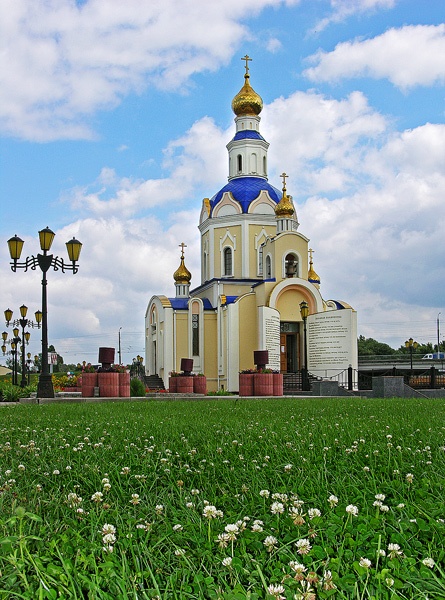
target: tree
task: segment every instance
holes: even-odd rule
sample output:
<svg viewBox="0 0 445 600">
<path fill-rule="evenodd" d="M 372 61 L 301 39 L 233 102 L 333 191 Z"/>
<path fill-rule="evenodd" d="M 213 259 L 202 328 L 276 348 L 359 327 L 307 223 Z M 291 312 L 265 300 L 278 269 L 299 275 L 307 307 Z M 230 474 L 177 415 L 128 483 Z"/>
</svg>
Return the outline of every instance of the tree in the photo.
<svg viewBox="0 0 445 600">
<path fill-rule="evenodd" d="M 358 339 L 358 352 L 359 356 L 382 355 L 392 355 L 398 352 L 386 343 L 379 342 L 372 338 L 366 338 L 361 334 Z"/>
</svg>

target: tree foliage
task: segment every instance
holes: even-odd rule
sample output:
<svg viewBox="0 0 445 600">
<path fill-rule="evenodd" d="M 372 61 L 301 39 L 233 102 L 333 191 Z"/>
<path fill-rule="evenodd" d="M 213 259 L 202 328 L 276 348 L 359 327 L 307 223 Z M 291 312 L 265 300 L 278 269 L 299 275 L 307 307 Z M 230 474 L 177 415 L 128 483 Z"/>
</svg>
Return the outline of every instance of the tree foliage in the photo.
<svg viewBox="0 0 445 600">
<path fill-rule="evenodd" d="M 394 355 L 397 351 L 387 344 L 378 341 L 372 338 L 366 338 L 361 334 L 358 339 L 358 352 L 359 356 L 380 355 Z"/>
</svg>

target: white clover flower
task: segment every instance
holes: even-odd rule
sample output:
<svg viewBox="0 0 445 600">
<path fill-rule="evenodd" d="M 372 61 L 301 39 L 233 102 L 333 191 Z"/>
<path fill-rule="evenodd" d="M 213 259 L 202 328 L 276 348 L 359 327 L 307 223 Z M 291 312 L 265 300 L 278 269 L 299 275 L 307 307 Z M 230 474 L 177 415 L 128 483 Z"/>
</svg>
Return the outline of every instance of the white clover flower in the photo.
<svg viewBox="0 0 445 600">
<path fill-rule="evenodd" d="M 286 464 L 284 467 L 284 471 L 286 472 L 290 472 L 292 470 L 293 466 L 292 464 Z"/>
<path fill-rule="evenodd" d="M 264 525 L 263 521 L 259 520 L 255 520 L 252 525 L 251 530 L 254 532 L 262 532 L 263 530 L 263 525 Z"/>
<path fill-rule="evenodd" d="M 318 518 L 316 517 L 321 517 L 321 512 L 319 509 L 315 508 L 310 508 L 309 510 L 308 508 L 308 513 L 309 519 Z"/>
<path fill-rule="evenodd" d="M 164 506 L 160 504 L 155 506 L 155 512 L 158 516 L 162 515 L 164 510 Z"/>
<path fill-rule="evenodd" d="M 328 499 L 328 503 L 329 503 L 331 508 L 335 507 L 338 503 L 338 498 L 334 495 L 330 495 Z"/>
<path fill-rule="evenodd" d="M 414 478 L 414 475 L 411 473 L 407 473 L 405 477 L 407 482 L 410 483 L 412 483 Z"/>
<path fill-rule="evenodd" d="M 271 505 L 271 509 L 270 509 L 272 514 L 280 514 L 284 513 L 285 508 L 283 504 L 280 502 L 275 502 Z"/>
<path fill-rule="evenodd" d="M 370 467 L 368 466 L 364 466 L 363 469 L 363 471 L 368 472 L 370 471 Z"/>
<path fill-rule="evenodd" d="M 114 546 L 112 545 L 106 545 L 108 546 L 103 546 L 103 551 L 107 553 L 112 553 L 114 549 Z"/>
<path fill-rule="evenodd" d="M 175 524 L 172 529 L 176 532 L 177 531 L 183 531 L 183 526 L 180 524 Z"/>
<path fill-rule="evenodd" d="M 403 555 L 403 553 L 400 548 L 399 544 L 395 543 L 392 543 L 388 544 L 389 557 L 392 559 L 399 556 Z"/>
<path fill-rule="evenodd" d="M 140 502 L 140 498 L 139 494 L 135 493 L 133 494 L 132 494 L 130 502 L 131 503 L 134 505 L 138 505 Z"/>
<path fill-rule="evenodd" d="M 386 551 L 383 549 L 379 549 L 377 553 L 378 556 L 385 557 L 386 555 Z"/>
<path fill-rule="evenodd" d="M 226 567 L 230 568 L 232 563 L 232 557 L 226 557 L 222 560 L 222 564 L 225 568 Z"/>
<path fill-rule="evenodd" d="M 264 498 L 268 498 L 270 495 L 270 491 L 268 490 L 261 490 L 259 493 L 260 496 Z"/>
<path fill-rule="evenodd" d="M 53 471 L 53 475 L 59 475 L 60 473 L 60 471 L 56 469 L 54 470 Z"/>
<path fill-rule="evenodd" d="M 114 544 L 116 541 L 116 536 L 112 533 L 108 533 L 104 535 L 103 536 L 103 543 L 107 545 Z"/>
<path fill-rule="evenodd" d="M 97 491 L 91 496 L 91 500 L 97 503 L 98 503 L 102 502 L 103 498 L 103 496 L 102 492 Z"/>
<path fill-rule="evenodd" d="M 215 506 L 213 505 L 207 504 L 209 505 L 204 506 L 203 512 L 203 516 L 208 519 L 213 519 L 217 517 L 218 516 L 218 512 Z"/>
<path fill-rule="evenodd" d="M 273 596 L 276 600 L 285 600 L 285 596 L 282 595 L 285 593 L 285 588 L 281 585 L 272 584 L 268 586 L 268 593 Z"/>
<path fill-rule="evenodd" d="M 380 501 L 384 501 L 386 496 L 383 494 L 380 493 L 375 495 L 376 500 Z"/>
<path fill-rule="evenodd" d="M 268 535 L 263 542 L 268 552 L 272 552 L 275 548 L 278 542 L 277 538 L 271 535 Z"/>
<path fill-rule="evenodd" d="M 372 563 L 371 562 L 369 559 L 361 557 L 359 563 L 361 567 L 368 569 L 370 568 Z"/>
<path fill-rule="evenodd" d="M 386 585 L 389 587 L 395 586 L 394 585 L 394 579 L 390 577 L 387 577 L 385 580 Z"/>
<path fill-rule="evenodd" d="M 309 553 L 311 549 L 311 545 L 309 540 L 307 539 L 299 539 L 296 543 L 297 551 L 299 554 L 304 555 Z"/>
<path fill-rule="evenodd" d="M 19 471 L 25 471 L 25 466 L 23 464 L 19 464 L 17 468 L 18 468 Z"/>
<path fill-rule="evenodd" d="M 358 507 L 351 504 L 350 504 L 345 509 L 347 513 L 353 515 L 353 516 L 357 516 L 359 511 L 358 512 Z"/>
<path fill-rule="evenodd" d="M 432 568 L 435 566 L 435 562 L 431 557 L 427 557 L 422 560 L 422 564 L 427 567 Z"/>
<path fill-rule="evenodd" d="M 200 491 L 201 490 L 193 488 L 195 489 L 192 489 L 190 493 L 191 493 L 191 495 L 195 496 L 200 494 Z"/>
<path fill-rule="evenodd" d="M 110 534 L 114 534 L 116 533 L 116 529 L 114 525 L 106 523 L 102 526 L 102 535 Z"/>
<path fill-rule="evenodd" d="M 225 526 L 225 531 L 229 537 L 230 540 L 232 541 L 236 540 L 236 537 L 239 532 L 239 528 L 237 524 L 229 524 Z"/>
<path fill-rule="evenodd" d="M 379 508 L 381 512 L 389 512 L 389 506 L 385 505 L 382 504 Z"/>
<path fill-rule="evenodd" d="M 129 469 L 131 468 L 126 466 L 122 468 L 120 474 L 123 475 L 127 475 L 129 474 L 131 469 Z"/>
<path fill-rule="evenodd" d="M 307 570 L 307 568 L 302 564 L 297 561 L 289 561 L 289 566 L 295 574 L 299 575 L 303 575 Z"/>
<path fill-rule="evenodd" d="M 186 554 L 186 550 L 182 548 L 176 548 L 174 554 L 179 557 L 182 556 L 184 556 Z"/>
<path fill-rule="evenodd" d="M 189 508 L 190 509 L 195 507 L 195 504 L 192 502 L 187 502 L 186 504 L 186 508 Z"/>
</svg>

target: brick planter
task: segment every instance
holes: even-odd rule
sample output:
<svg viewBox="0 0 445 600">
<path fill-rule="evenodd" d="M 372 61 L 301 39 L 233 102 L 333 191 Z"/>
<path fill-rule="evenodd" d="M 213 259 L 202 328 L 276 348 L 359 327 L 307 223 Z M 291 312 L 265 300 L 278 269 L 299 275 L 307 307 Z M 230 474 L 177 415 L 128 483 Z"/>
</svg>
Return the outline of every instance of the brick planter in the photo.
<svg viewBox="0 0 445 600">
<path fill-rule="evenodd" d="M 94 389 L 98 384 L 98 375 L 96 372 L 92 373 L 83 372 L 82 377 L 82 397 L 94 397 Z"/>
<path fill-rule="evenodd" d="M 254 374 L 252 373 L 246 374 L 248 373 L 239 373 L 239 396 L 254 396 Z"/>
<path fill-rule="evenodd" d="M 119 377 L 119 397 L 130 397 L 130 373 L 118 373 Z"/>
<path fill-rule="evenodd" d="M 104 372 L 98 374 L 99 397 L 119 397 L 119 373 L 111 372 Z"/>
<path fill-rule="evenodd" d="M 272 397 L 274 394 L 273 377 L 273 373 L 255 373 L 254 376 L 254 395 L 262 397 Z"/>
<path fill-rule="evenodd" d="M 169 392 L 172 393 L 176 393 L 177 391 L 177 381 L 179 378 L 175 376 L 174 377 L 170 376 L 169 379 L 168 383 L 169 387 Z"/>
<path fill-rule="evenodd" d="M 206 377 L 204 376 L 197 376 L 193 377 L 193 392 L 197 394 L 202 394 L 206 395 L 207 393 L 207 388 Z"/>
<path fill-rule="evenodd" d="M 180 393 L 193 393 L 193 389 L 194 385 L 193 383 L 194 377 L 192 376 L 181 376 L 177 377 L 177 392 Z"/>
<path fill-rule="evenodd" d="M 274 373 L 273 376 L 273 395 L 276 396 L 283 396 L 283 382 L 284 378 L 282 373 Z"/>
</svg>

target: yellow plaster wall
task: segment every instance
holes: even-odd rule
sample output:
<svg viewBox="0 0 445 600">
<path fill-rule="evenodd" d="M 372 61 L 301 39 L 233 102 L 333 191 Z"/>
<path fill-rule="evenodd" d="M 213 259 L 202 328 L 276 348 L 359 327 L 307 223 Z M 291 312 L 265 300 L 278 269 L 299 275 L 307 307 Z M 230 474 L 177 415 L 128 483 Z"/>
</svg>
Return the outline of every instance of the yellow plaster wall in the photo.
<svg viewBox="0 0 445 600">
<path fill-rule="evenodd" d="M 251 293 L 244 296 L 237 301 L 239 304 L 239 350 L 240 370 L 254 368 L 253 356 L 253 352 L 258 349 L 257 346 L 258 335 L 257 330 L 257 311 L 256 298 L 255 294 Z"/>
<path fill-rule="evenodd" d="M 217 315 L 214 313 L 208 313 L 204 312 L 204 354 L 205 358 L 204 363 L 204 373 L 207 378 L 207 387 L 209 391 L 215 391 L 217 388 Z"/>
<path fill-rule="evenodd" d="M 189 358 L 188 341 L 188 313 L 182 311 L 176 313 L 176 329 L 176 363 L 175 370 L 180 372 L 181 360 L 183 358 Z"/>
<path fill-rule="evenodd" d="M 300 304 L 301 300 L 307 300 L 307 296 L 302 293 L 301 289 L 296 286 L 293 288 L 287 289 L 280 294 L 276 307 L 280 313 L 280 321 L 301 321 Z"/>
<path fill-rule="evenodd" d="M 254 278 L 258 276 L 257 253 L 258 248 L 255 248 L 255 238 L 265 229 L 267 236 L 272 236 L 276 235 L 276 225 L 267 225 L 265 226 L 257 224 L 249 224 L 249 273 L 250 278 Z"/>
</svg>

